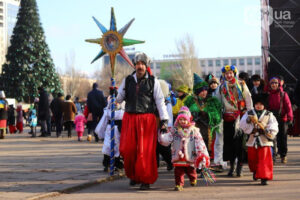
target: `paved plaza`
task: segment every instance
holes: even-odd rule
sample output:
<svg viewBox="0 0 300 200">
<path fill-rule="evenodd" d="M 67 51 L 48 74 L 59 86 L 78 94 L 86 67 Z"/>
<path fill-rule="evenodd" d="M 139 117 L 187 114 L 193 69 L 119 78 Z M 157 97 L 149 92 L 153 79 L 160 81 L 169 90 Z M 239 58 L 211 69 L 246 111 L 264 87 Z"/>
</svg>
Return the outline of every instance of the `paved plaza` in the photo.
<svg viewBox="0 0 300 200">
<path fill-rule="evenodd" d="M 261 186 L 259 181 L 254 182 L 247 166 L 245 166 L 245 172 L 242 178 L 232 178 L 226 177 L 226 172 L 217 174 L 217 181 L 214 185 L 206 186 L 203 181 L 199 181 L 197 187 L 191 187 L 186 179 L 186 185 L 183 192 L 177 192 L 173 191 L 174 185 L 174 179 L 173 172 L 168 172 L 165 166 L 160 167 L 159 172 L 159 178 L 149 191 L 139 191 L 137 187 L 130 188 L 128 184 L 128 179 L 117 177 L 113 180 L 108 179 L 108 174 L 103 172 L 101 148 L 102 144 L 93 142 L 78 142 L 74 131 L 72 139 L 66 137 L 60 138 L 53 137 L 41 138 L 31 138 L 28 133 L 8 135 L 4 140 L 0 140 L 0 199 L 11 200 L 26 199 L 77 200 L 86 199 L 90 200 L 97 199 L 128 199 L 132 200 L 149 199 L 273 199 L 300 199 L 300 137 L 293 138 L 289 137 L 289 143 L 288 164 L 284 165 L 280 163 L 276 163 L 274 167 L 274 180 L 269 182 L 269 186 Z"/>
</svg>

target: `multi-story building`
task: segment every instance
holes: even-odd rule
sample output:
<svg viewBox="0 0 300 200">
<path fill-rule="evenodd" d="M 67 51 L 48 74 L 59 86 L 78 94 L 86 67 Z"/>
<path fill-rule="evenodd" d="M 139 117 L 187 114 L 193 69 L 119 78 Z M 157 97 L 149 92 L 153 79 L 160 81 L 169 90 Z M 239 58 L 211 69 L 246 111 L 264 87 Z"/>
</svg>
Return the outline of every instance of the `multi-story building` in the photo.
<svg viewBox="0 0 300 200">
<path fill-rule="evenodd" d="M 0 74 L 2 71 L 2 65 L 5 63 L 6 59 L 5 57 L 7 52 L 8 47 L 10 44 L 10 39 L 13 32 L 13 29 L 16 23 L 17 19 L 18 9 L 19 11 L 20 0 L 0 0 Z"/>
<path fill-rule="evenodd" d="M 236 65 L 240 73 L 241 71 L 247 72 L 250 76 L 254 74 L 257 74 L 262 75 L 262 67 L 261 56 L 242 56 L 240 57 L 228 57 L 206 58 L 200 58 L 199 61 L 199 65 L 197 66 L 201 67 L 201 69 L 202 75 L 206 75 L 210 73 L 215 74 L 218 78 L 221 74 L 221 68 L 226 65 Z M 153 74 L 159 77 L 162 68 L 168 66 L 167 70 L 171 70 L 175 67 L 176 68 L 180 67 L 180 59 L 176 58 L 172 59 L 152 60 L 151 67 Z"/>
</svg>

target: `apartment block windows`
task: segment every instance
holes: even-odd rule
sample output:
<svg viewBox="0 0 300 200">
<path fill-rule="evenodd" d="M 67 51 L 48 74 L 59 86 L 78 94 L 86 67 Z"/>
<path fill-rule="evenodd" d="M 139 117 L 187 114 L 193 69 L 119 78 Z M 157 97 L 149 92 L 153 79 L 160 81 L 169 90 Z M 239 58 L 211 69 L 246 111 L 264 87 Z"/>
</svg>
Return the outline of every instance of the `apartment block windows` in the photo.
<svg viewBox="0 0 300 200">
<path fill-rule="evenodd" d="M 239 64 L 240 66 L 244 66 L 245 62 L 244 58 L 240 58 L 239 60 Z"/>
<path fill-rule="evenodd" d="M 258 56 L 256 59 L 255 57 L 255 65 L 260 65 L 261 64 L 260 59 Z"/>
<path fill-rule="evenodd" d="M 247 65 L 253 65 L 252 58 L 247 58 Z"/>
<path fill-rule="evenodd" d="M 213 66 L 213 60 L 208 60 L 208 66 L 211 67 Z"/>
<path fill-rule="evenodd" d="M 235 59 L 231 59 L 231 65 L 236 65 L 237 64 L 237 60 Z"/>
<path fill-rule="evenodd" d="M 229 65 L 229 60 L 228 59 L 224 59 L 223 62 L 224 67 L 225 65 Z"/>
</svg>

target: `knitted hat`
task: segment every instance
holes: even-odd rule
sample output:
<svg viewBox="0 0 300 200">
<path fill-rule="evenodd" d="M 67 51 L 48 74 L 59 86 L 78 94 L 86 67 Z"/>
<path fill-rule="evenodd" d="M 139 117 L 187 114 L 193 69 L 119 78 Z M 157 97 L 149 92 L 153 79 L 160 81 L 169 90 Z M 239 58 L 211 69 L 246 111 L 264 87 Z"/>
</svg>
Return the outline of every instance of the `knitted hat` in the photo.
<svg viewBox="0 0 300 200">
<path fill-rule="evenodd" d="M 179 120 L 181 118 L 185 118 L 189 123 L 189 125 L 192 120 L 192 116 L 190 111 L 188 107 L 184 106 L 182 106 L 179 111 L 178 114 L 178 115 L 175 121 L 174 125 L 175 127 L 178 126 Z"/>
<path fill-rule="evenodd" d="M 228 71 L 233 71 L 235 75 L 239 72 L 238 71 L 237 68 L 233 65 L 229 66 L 231 65 L 227 65 L 223 67 L 222 70 L 222 74 L 224 74 Z"/>
<path fill-rule="evenodd" d="M 195 95 L 197 95 L 204 90 L 208 90 L 208 86 L 207 82 L 206 82 L 199 77 L 195 72 L 194 74 L 194 82 L 193 91 Z"/>
<path fill-rule="evenodd" d="M 259 94 L 254 94 L 252 97 L 253 101 L 253 105 L 254 105 L 259 102 L 263 104 L 265 108 L 268 106 L 268 94 L 266 93 L 257 93 Z"/>
<path fill-rule="evenodd" d="M 207 85 L 211 85 L 213 83 L 217 83 L 219 86 L 219 81 L 213 74 L 209 74 L 206 78 L 206 82 L 209 84 Z"/>
<path fill-rule="evenodd" d="M 189 87 L 186 85 L 182 85 L 180 86 L 175 90 L 178 92 L 182 92 L 186 94 L 188 94 L 190 91 Z"/>
</svg>

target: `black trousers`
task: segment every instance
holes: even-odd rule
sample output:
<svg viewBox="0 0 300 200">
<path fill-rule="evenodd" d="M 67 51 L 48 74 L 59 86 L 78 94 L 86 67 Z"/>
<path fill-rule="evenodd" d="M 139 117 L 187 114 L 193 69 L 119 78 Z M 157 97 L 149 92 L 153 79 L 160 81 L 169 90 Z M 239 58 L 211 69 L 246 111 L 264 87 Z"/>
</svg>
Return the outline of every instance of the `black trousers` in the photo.
<svg viewBox="0 0 300 200">
<path fill-rule="evenodd" d="M 54 117 L 56 129 L 56 135 L 58 138 L 61 134 L 63 124 L 63 120 L 62 116 L 56 116 Z"/>
<path fill-rule="evenodd" d="M 68 133 L 68 137 L 71 137 L 72 133 L 71 133 L 73 126 L 73 121 L 67 121 L 65 122 L 65 126 L 66 128 Z"/>
<path fill-rule="evenodd" d="M 243 147 L 244 139 L 244 135 L 242 131 L 235 128 L 236 124 L 235 122 L 224 122 L 223 124 L 224 128 L 223 131 L 224 137 L 223 156 L 223 160 L 226 161 L 234 162 L 237 157 L 239 163 L 243 163 L 245 159 L 246 155 L 245 149 Z"/>
<path fill-rule="evenodd" d="M 287 147 L 287 136 L 288 126 L 286 122 L 281 122 L 283 121 L 278 120 L 279 126 L 279 131 L 277 135 L 277 143 L 278 153 L 282 159 L 284 157 L 287 155 L 288 148 Z"/>
<path fill-rule="evenodd" d="M 157 165 L 159 168 L 159 161 L 160 163 L 159 155 L 162 155 L 163 159 L 168 165 L 172 165 L 171 158 L 172 160 L 171 149 L 171 145 L 167 146 L 167 147 L 162 145 L 157 142 L 156 155 L 157 161 Z"/>
</svg>

